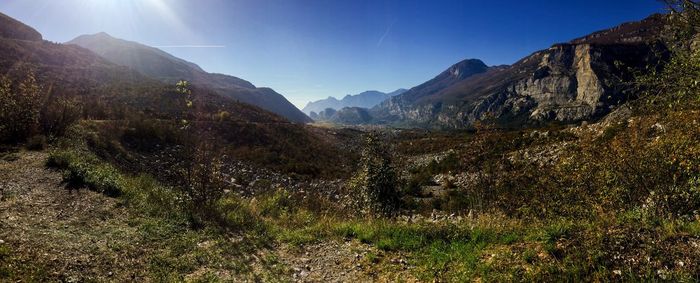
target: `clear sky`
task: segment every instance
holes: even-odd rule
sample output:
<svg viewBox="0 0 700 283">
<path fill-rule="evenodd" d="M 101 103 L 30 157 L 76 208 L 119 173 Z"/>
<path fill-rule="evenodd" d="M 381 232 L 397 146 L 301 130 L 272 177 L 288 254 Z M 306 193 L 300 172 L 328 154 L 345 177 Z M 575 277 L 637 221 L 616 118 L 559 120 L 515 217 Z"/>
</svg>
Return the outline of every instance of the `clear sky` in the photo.
<svg viewBox="0 0 700 283">
<path fill-rule="evenodd" d="M 69 41 L 78 35 L 105 32 L 117 37 L 159 47 L 176 56 L 196 63 L 208 71 L 233 75 L 250 81 L 258 86 L 273 87 L 301 109 L 308 101 L 333 96 L 339 97 L 368 90 L 392 91 L 399 88 L 410 88 L 430 79 L 454 63 L 467 58 L 478 58 L 490 65 L 510 64 L 537 50 L 628 21 L 639 20 L 655 12 L 663 12 L 663 6 L 655 0 L 484 0 L 424 1 L 374 0 L 0 0 L 0 11 L 28 24 L 42 33 L 45 39 L 57 42 Z"/>
</svg>

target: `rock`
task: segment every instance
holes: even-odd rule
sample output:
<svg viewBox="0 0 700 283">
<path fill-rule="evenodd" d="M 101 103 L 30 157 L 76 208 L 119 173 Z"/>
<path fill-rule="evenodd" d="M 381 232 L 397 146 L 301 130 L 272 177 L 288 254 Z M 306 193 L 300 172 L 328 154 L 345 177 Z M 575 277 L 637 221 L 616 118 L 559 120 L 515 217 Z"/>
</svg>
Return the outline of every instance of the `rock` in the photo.
<svg viewBox="0 0 700 283">
<path fill-rule="evenodd" d="M 613 79 L 629 73 L 616 66 L 620 63 L 630 67 L 643 67 L 653 59 L 654 41 L 664 28 L 666 21 L 656 15 L 641 22 L 625 24 L 625 33 L 615 28 L 536 52 L 511 66 L 501 66 L 479 69 L 475 76 L 465 76 L 465 72 L 455 72 L 457 64 L 431 80 L 400 95 L 389 99 L 372 109 L 372 115 L 383 120 L 439 127 L 460 128 L 470 127 L 474 122 L 493 116 L 511 120 L 515 117 L 523 117 L 521 125 L 555 121 L 571 123 L 602 117 L 627 99 L 625 91 L 630 89 L 626 83 Z M 605 37 L 594 36 L 605 32 Z"/>
</svg>

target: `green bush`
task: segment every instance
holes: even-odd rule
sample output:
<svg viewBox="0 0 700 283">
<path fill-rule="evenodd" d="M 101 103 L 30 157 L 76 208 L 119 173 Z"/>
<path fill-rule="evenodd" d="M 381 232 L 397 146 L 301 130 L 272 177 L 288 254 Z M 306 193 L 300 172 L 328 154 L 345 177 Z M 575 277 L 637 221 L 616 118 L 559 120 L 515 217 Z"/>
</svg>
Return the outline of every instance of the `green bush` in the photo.
<svg viewBox="0 0 700 283">
<path fill-rule="evenodd" d="M 16 143 L 24 141 L 28 137 L 36 133 L 38 126 L 39 111 L 41 106 L 40 101 L 41 89 L 36 80 L 33 71 L 25 71 L 21 79 L 12 80 L 9 76 L 4 75 L 0 76 L 0 142 Z"/>
<path fill-rule="evenodd" d="M 286 190 L 282 189 L 278 189 L 276 192 L 269 196 L 262 199 L 258 205 L 260 212 L 263 216 L 273 217 L 277 218 L 293 211 L 295 207 L 294 206 L 294 202 L 291 197 L 291 196 Z"/>
<path fill-rule="evenodd" d="M 47 166 L 59 168 L 64 170 L 64 180 L 71 185 L 78 186 L 86 186 L 92 190 L 111 196 L 118 196 L 123 193 L 125 182 L 118 170 L 110 165 L 100 161 L 94 156 L 88 153 L 67 150 L 65 151 L 58 151 L 51 153 L 47 161 Z"/>
<path fill-rule="evenodd" d="M 180 219 L 184 218 L 181 200 L 182 198 L 178 191 L 172 188 L 161 185 L 152 177 L 148 175 L 142 174 L 135 177 L 129 177 L 125 178 L 124 195 L 127 204 L 150 216 L 162 217 L 168 219 Z"/>
<path fill-rule="evenodd" d="M 391 162 L 390 154 L 387 149 L 383 147 L 381 143 L 375 135 L 371 134 L 366 137 L 366 143 L 362 153 L 361 164 L 360 168 L 353 178 L 349 181 L 349 186 L 357 195 L 355 206 L 360 214 L 374 216 L 390 215 L 395 213 L 398 208 L 400 197 L 399 192 L 397 187 L 398 179 Z"/>
<path fill-rule="evenodd" d="M 247 203 L 233 196 L 225 197 L 217 201 L 216 208 L 219 226 L 226 231 L 235 232 L 243 232 L 241 231 L 251 232 L 260 238 L 264 241 L 268 241 L 268 234 L 266 231 L 265 223 L 256 215 Z"/>
</svg>

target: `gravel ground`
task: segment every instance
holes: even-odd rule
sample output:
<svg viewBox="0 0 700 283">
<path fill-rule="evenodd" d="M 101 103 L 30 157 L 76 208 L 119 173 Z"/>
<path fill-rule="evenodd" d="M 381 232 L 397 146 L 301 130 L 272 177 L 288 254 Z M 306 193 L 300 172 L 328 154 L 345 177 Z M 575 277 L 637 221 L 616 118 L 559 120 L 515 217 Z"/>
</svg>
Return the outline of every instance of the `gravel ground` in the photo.
<svg viewBox="0 0 700 283">
<path fill-rule="evenodd" d="M 277 253 L 281 260 L 291 268 L 293 280 L 297 282 L 418 282 L 410 273 L 412 266 L 404 259 L 396 255 L 389 255 L 371 246 L 352 240 L 354 241 L 335 242 L 333 241 L 306 245 L 302 247 L 296 247 L 284 246 L 278 249 Z"/>
</svg>

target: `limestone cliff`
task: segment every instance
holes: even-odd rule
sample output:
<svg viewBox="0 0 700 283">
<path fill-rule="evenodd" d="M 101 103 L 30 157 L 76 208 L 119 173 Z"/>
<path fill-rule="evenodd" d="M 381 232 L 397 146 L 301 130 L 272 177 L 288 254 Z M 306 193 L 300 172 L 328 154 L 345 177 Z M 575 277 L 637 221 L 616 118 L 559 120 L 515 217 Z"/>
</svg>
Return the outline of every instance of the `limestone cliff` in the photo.
<svg viewBox="0 0 700 283">
<path fill-rule="evenodd" d="M 398 123 L 432 127 L 460 128 L 468 127 L 478 120 L 495 118 L 501 125 L 517 127 L 554 122 L 569 123 L 600 118 L 612 109 L 630 98 L 629 82 L 632 78 L 631 70 L 642 68 L 661 59 L 658 54 L 666 49 L 659 39 L 665 27 L 665 16 L 656 15 L 642 21 L 626 24 L 539 51 L 510 66 L 490 67 L 443 83 L 431 88 L 429 93 L 420 93 L 415 90 L 423 88 L 425 84 L 393 98 L 372 109 L 372 115 L 383 123 Z M 442 74 L 454 74 L 452 67 Z"/>
</svg>

